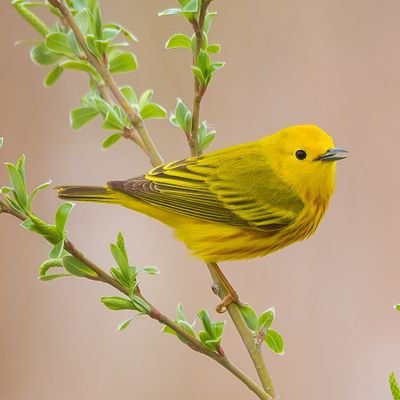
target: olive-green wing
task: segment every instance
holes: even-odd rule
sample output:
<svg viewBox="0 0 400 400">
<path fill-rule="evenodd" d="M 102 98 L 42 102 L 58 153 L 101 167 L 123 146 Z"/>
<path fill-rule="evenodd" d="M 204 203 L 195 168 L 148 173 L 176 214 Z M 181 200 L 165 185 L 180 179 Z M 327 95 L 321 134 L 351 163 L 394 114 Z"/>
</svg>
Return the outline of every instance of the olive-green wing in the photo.
<svg viewBox="0 0 400 400">
<path fill-rule="evenodd" d="M 150 171 L 147 175 L 123 181 L 114 181 L 107 183 L 111 188 L 128 194 L 148 203 L 172 212 L 209 221 L 218 222 L 240 227 L 256 229 L 266 231 L 279 230 L 293 223 L 303 207 L 303 203 L 294 192 L 277 177 L 269 167 L 263 156 L 255 151 L 249 146 L 242 145 L 234 150 L 224 150 L 200 157 L 188 159 L 160 166 Z"/>
</svg>

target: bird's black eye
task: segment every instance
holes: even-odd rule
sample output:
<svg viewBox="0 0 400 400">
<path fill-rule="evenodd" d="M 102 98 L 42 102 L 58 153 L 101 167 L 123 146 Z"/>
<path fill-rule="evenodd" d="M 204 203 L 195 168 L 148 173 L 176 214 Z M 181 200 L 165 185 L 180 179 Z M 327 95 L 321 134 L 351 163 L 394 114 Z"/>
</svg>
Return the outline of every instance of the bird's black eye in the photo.
<svg viewBox="0 0 400 400">
<path fill-rule="evenodd" d="M 300 160 L 304 160 L 307 156 L 306 152 L 303 150 L 297 150 L 295 154 L 296 158 Z"/>
</svg>

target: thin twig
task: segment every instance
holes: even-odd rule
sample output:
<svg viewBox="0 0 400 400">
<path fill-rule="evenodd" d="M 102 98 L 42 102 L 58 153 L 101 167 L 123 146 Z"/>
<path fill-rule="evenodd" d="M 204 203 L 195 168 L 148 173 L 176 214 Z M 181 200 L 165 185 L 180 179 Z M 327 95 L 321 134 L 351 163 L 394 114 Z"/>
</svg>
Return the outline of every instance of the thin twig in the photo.
<svg viewBox="0 0 400 400">
<path fill-rule="evenodd" d="M 200 117 L 200 109 L 201 101 L 207 89 L 207 85 L 200 83 L 198 79 L 194 75 L 194 95 L 193 99 L 192 122 L 191 133 L 188 139 L 188 143 L 191 151 L 192 156 L 197 156 L 201 155 L 201 149 L 199 148 L 198 137 Z M 199 20 L 194 19 L 192 23 L 196 39 L 195 46 L 195 51 L 193 55 L 193 65 L 196 65 L 196 61 L 200 52 L 203 37 L 204 21 L 210 1 L 208 0 L 201 1 L 201 6 Z"/>
<path fill-rule="evenodd" d="M 86 43 L 85 37 L 76 22 L 69 8 L 63 0 L 49 0 L 50 3 L 59 10 L 68 25 L 74 33 L 76 39 L 83 50 L 89 62 L 95 68 L 102 78 L 115 99 L 124 111 L 140 137 L 143 143 L 152 165 L 155 166 L 163 164 L 163 160 L 152 140 L 140 116 L 135 111 L 123 95 L 105 64 L 101 61 L 91 52 Z"/>
<path fill-rule="evenodd" d="M 189 334 L 176 323 L 161 312 L 154 306 L 140 293 L 137 294 L 150 306 L 149 317 L 169 327 L 175 331 L 179 337 L 183 339 L 185 344 L 193 350 L 202 354 L 212 359 L 229 371 L 240 380 L 262 400 L 271 400 L 271 397 L 254 381 L 236 366 L 230 362 L 226 355 L 222 355 L 207 348 L 197 339 Z M 64 244 L 64 249 L 69 253 L 82 262 L 98 276 L 94 279 L 110 285 L 125 295 L 129 295 L 129 290 L 117 282 L 112 276 L 108 274 L 101 268 L 85 256 L 71 241 L 67 239 Z M 0 200 L 0 213 L 7 213 L 23 221 L 27 220 L 26 216 L 10 207 L 4 202 Z"/>
<path fill-rule="evenodd" d="M 272 398 L 275 398 L 276 392 L 271 377 L 263 359 L 260 346 L 256 342 L 251 330 L 247 326 L 245 321 L 240 311 L 239 307 L 236 303 L 232 302 L 226 308 L 238 332 L 242 339 L 251 358 L 264 389 Z M 213 280 L 214 284 L 218 289 L 217 295 L 223 300 L 228 293 L 228 291 L 221 279 L 223 275 L 231 288 L 231 285 L 216 263 L 207 263 L 208 268 Z"/>
</svg>

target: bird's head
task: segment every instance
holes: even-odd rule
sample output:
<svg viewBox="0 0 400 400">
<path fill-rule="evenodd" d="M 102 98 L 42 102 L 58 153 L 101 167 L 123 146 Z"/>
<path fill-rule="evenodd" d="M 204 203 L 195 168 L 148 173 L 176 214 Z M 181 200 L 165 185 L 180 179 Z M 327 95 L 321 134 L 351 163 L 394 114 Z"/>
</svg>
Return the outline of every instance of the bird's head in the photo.
<svg viewBox="0 0 400 400">
<path fill-rule="evenodd" d="M 320 128 L 314 125 L 300 125 L 287 128 L 265 138 L 264 142 L 267 146 L 266 152 L 268 160 L 277 175 L 288 184 L 305 200 L 318 201 L 329 200 L 334 188 L 334 177 L 336 161 L 347 157 L 347 150 L 336 148 L 332 139 L 329 135 Z"/>
</svg>

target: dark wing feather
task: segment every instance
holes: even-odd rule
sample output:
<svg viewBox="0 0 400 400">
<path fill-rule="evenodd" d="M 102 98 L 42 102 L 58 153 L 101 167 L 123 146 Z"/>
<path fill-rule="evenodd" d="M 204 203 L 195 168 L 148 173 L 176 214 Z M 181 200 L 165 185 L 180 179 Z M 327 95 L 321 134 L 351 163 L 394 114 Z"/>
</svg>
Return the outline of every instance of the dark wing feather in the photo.
<svg viewBox="0 0 400 400">
<path fill-rule="evenodd" d="M 150 204 L 172 212 L 209 221 L 223 223 L 239 227 L 270 231 L 282 229 L 293 223 L 303 207 L 303 203 L 291 189 L 286 185 L 268 168 L 268 164 L 262 155 L 242 145 L 242 151 L 237 151 L 238 147 L 232 149 L 229 154 L 224 150 L 200 157 L 188 159 L 160 166 L 150 171 L 147 175 L 122 181 L 114 181 L 107 183 L 111 188 L 130 195 Z M 248 163 L 247 157 L 251 157 L 252 162 Z M 247 164 L 250 168 L 242 168 Z"/>
</svg>

